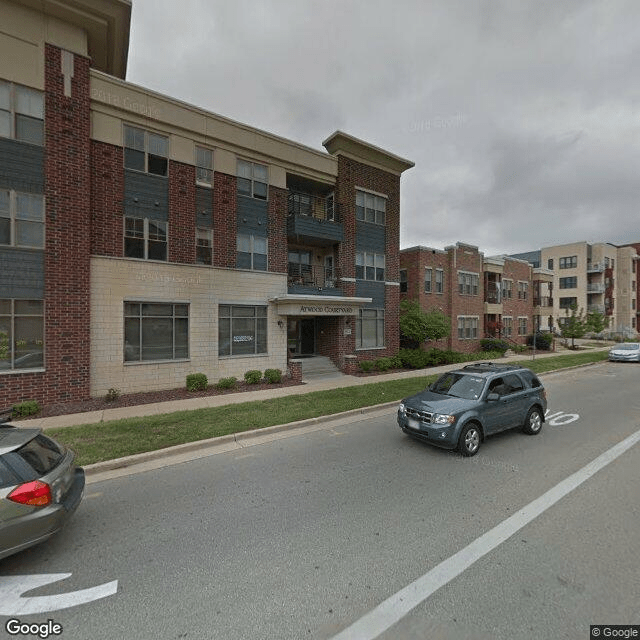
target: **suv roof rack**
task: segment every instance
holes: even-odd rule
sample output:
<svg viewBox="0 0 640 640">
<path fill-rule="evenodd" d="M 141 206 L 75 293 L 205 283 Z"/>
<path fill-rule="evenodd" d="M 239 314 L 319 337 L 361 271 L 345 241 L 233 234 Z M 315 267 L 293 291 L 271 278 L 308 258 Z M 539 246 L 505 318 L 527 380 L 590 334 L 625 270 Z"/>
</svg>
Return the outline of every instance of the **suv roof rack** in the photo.
<svg viewBox="0 0 640 640">
<path fill-rule="evenodd" d="M 487 372 L 504 371 L 517 370 L 521 368 L 521 367 L 513 365 L 499 363 L 487 362 L 476 362 L 462 367 L 462 369 L 466 371 L 481 372 Z"/>
</svg>

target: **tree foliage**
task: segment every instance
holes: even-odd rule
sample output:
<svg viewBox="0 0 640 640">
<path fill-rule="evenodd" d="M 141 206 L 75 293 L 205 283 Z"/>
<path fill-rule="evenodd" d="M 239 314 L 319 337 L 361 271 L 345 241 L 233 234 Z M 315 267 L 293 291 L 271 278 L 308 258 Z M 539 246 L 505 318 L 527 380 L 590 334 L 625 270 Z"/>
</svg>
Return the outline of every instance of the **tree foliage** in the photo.
<svg viewBox="0 0 640 640">
<path fill-rule="evenodd" d="M 564 338 L 570 338 L 572 341 L 572 348 L 575 348 L 575 339 L 583 337 L 588 329 L 587 322 L 582 308 L 578 309 L 577 305 L 573 304 L 570 308 L 565 309 L 565 320 L 561 328 L 561 333 Z"/>
<path fill-rule="evenodd" d="M 598 312 L 588 312 L 586 318 L 587 331 L 589 331 L 598 334 L 605 330 L 609 325 L 609 318 L 602 313 Z"/>
<path fill-rule="evenodd" d="M 401 312 L 399 321 L 401 333 L 419 344 L 431 340 L 437 340 L 448 336 L 451 330 L 449 318 L 439 310 L 434 308 L 426 312 L 422 310 L 418 301 L 414 300 L 405 300 L 400 303 L 400 308 Z"/>
</svg>

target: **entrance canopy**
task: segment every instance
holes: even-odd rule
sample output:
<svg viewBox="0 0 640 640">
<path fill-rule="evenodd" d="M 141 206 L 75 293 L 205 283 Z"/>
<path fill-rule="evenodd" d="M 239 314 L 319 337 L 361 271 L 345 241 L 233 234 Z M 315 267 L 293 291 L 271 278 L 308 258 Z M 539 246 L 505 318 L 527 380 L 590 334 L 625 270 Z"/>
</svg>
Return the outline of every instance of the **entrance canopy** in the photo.
<svg viewBox="0 0 640 640">
<path fill-rule="evenodd" d="M 276 304 L 278 315 L 291 316 L 352 316 L 357 314 L 359 310 L 372 301 L 370 298 L 335 296 L 313 296 L 292 294 L 271 299 L 270 302 Z"/>
</svg>

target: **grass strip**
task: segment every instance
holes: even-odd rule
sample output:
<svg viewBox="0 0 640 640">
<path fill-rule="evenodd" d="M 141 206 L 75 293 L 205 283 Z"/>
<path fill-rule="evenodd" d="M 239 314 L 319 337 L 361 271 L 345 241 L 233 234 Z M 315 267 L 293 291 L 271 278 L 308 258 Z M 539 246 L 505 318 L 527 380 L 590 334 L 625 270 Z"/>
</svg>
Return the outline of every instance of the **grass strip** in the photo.
<svg viewBox="0 0 640 640">
<path fill-rule="evenodd" d="M 75 450 L 79 465 L 84 465 L 230 434 L 378 405 L 385 402 L 398 401 L 423 389 L 438 377 L 432 374 L 334 389 L 259 401 L 136 418 L 122 419 L 93 424 L 50 429 L 46 433 Z M 512 363 L 525 366 L 539 373 L 606 360 L 607 352 L 590 352 L 534 359 L 525 359 Z"/>
</svg>

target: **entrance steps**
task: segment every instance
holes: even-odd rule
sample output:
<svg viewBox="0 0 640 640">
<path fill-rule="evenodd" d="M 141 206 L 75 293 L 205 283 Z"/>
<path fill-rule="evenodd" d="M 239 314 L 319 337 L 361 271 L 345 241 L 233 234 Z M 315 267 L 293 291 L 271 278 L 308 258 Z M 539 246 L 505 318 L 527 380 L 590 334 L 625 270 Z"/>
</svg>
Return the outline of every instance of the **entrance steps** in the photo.
<svg viewBox="0 0 640 640">
<path fill-rule="evenodd" d="M 302 365 L 302 378 L 303 382 L 308 382 L 343 377 L 344 375 L 333 363 L 328 357 L 322 356 L 313 356 L 309 357 L 304 357 L 300 358 Z"/>
</svg>

